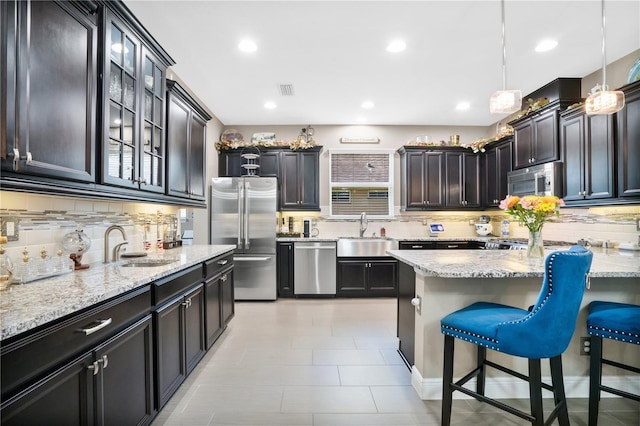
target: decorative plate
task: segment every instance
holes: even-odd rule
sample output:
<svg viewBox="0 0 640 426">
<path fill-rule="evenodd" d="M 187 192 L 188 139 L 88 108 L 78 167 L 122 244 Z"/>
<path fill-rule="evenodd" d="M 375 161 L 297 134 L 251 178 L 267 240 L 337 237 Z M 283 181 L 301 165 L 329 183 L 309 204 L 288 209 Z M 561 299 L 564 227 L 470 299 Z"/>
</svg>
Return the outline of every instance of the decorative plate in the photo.
<svg viewBox="0 0 640 426">
<path fill-rule="evenodd" d="M 234 142 L 242 142 L 244 141 L 243 137 L 244 136 L 235 129 L 227 129 L 222 133 L 221 137 L 221 141 Z"/>
<path fill-rule="evenodd" d="M 638 59 L 631 68 L 628 75 L 627 83 L 632 83 L 636 81 L 640 80 L 640 59 Z"/>
</svg>

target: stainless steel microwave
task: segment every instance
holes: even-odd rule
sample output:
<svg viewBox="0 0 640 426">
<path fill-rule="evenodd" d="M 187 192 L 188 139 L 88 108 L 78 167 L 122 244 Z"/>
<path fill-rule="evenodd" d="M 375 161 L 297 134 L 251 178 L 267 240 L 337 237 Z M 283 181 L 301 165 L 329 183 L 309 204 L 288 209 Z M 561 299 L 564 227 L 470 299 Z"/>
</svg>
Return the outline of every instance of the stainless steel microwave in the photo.
<svg viewBox="0 0 640 426">
<path fill-rule="evenodd" d="M 563 171 L 561 162 L 550 162 L 509 172 L 507 176 L 508 190 L 509 195 L 525 196 L 528 195 L 555 195 L 562 198 L 563 186 Z"/>
</svg>

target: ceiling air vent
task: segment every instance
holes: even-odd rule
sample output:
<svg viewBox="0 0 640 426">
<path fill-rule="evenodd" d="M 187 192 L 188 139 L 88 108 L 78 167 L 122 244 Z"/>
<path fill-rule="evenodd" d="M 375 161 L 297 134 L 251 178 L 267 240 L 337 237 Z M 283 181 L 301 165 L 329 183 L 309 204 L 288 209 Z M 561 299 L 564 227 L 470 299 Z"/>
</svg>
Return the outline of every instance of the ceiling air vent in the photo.
<svg viewBox="0 0 640 426">
<path fill-rule="evenodd" d="M 294 91 L 293 86 L 292 84 L 280 84 L 279 86 L 280 92 L 282 96 L 292 96 L 294 95 Z"/>
</svg>

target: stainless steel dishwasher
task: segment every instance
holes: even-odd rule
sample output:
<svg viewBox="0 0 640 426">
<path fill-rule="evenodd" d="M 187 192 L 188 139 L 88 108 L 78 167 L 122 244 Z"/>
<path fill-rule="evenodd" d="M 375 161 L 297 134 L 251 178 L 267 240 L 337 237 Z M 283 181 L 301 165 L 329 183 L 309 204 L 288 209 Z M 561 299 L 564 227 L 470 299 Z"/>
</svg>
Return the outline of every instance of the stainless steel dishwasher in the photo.
<svg viewBox="0 0 640 426">
<path fill-rule="evenodd" d="M 315 295 L 334 296 L 336 293 L 336 246 L 335 242 L 294 242 L 294 295 Z"/>
</svg>

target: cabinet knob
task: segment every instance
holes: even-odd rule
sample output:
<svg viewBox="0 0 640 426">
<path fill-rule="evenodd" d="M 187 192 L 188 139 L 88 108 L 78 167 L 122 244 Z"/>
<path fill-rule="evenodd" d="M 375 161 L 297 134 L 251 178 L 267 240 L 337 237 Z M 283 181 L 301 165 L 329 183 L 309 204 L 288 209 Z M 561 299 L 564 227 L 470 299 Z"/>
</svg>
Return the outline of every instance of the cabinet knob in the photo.
<svg viewBox="0 0 640 426">
<path fill-rule="evenodd" d="M 32 154 L 29 152 L 27 152 L 26 157 L 24 159 L 26 160 L 26 164 L 29 165 L 33 163 L 33 161 Z"/>
</svg>

